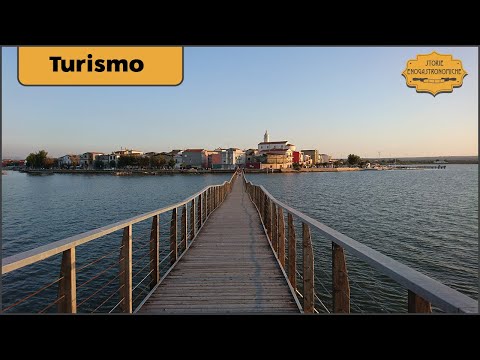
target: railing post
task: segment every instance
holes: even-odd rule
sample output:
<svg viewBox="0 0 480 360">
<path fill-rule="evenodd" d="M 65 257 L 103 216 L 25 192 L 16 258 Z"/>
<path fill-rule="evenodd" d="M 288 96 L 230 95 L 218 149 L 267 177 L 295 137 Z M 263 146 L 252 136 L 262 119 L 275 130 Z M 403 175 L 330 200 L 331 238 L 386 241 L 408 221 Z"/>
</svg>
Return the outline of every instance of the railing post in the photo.
<svg viewBox="0 0 480 360">
<path fill-rule="evenodd" d="M 272 233 L 272 204 L 269 198 L 266 196 L 265 206 L 266 208 L 266 214 L 265 225 L 267 230 L 267 234 L 273 246 Z"/>
<path fill-rule="evenodd" d="M 150 289 L 153 289 L 159 280 L 159 223 L 160 223 L 159 219 L 160 215 L 154 215 L 152 221 L 151 231 L 150 238 L 150 266 L 151 276 Z"/>
<path fill-rule="evenodd" d="M 213 210 L 215 210 L 217 206 L 217 188 L 215 185 L 212 190 L 213 190 Z"/>
<path fill-rule="evenodd" d="M 288 271 L 288 275 L 289 281 L 294 290 L 296 288 L 296 238 L 294 226 L 293 221 L 293 217 L 291 213 L 288 213 Z"/>
<path fill-rule="evenodd" d="M 191 200 L 190 215 L 190 236 L 189 240 L 192 241 L 195 236 L 196 232 L 195 225 L 196 218 L 195 217 L 195 198 Z"/>
<path fill-rule="evenodd" d="M 120 284 L 121 286 L 120 291 L 120 295 L 123 300 L 120 305 L 122 312 L 127 313 L 132 313 L 132 245 L 132 225 L 127 225 L 124 229 L 123 233 L 121 254 L 120 269 Z"/>
<path fill-rule="evenodd" d="M 182 252 L 186 250 L 187 236 L 187 230 L 188 232 L 187 225 L 187 204 L 186 204 L 182 206 L 181 223 L 181 242 L 180 251 Z"/>
<path fill-rule="evenodd" d="M 272 231 L 271 229 L 272 239 L 272 246 L 274 250 L 274 251 L 278 256 L 278 226 L 277 207 L 276 205 L 272 200 L 271 205 L 271 225 Z"/>
<path fill-rule="evenodd" d="M 409 290 L 408 291 L 408 312 L 411 313 L 430 313 L 432 312 L 431 303 L 426 300 L 420 296 Z"/>
<path fill-rule="evenodd" d="M 213 209 L 212 210 L 213 206 L 213 203 L 212 188 L 209 188 L 209 192 L 208 196 L 209 200 L 208 205 L 208 215 L 210 215 Z"/>
<path fill-rule="evenodd" d="M 302 222 L 303 236 L 303 293 L 303 309 L 305 313 L 314 313 L 314 267 L 313 250 L 311 241 L 310 230 L 308 225 Z"/>
<path fill-rule="evenodd" d="M 196 206 L 197 204 L 197 220 L 198 224 L 195 225 L 196 230 L 197 232 L 200 228 L 202 224 L 202 194 L 200 194 L 197 199 Z"/>
<path fill-rule="evenodd" d="M 207 217 L 207 189 L 202 195 L 202 226 L 205 222 Z"/>
<path fill-rule="evenodd" d="M 343 248 L 332 242 L 332 291 L 333 313 L 350 313 L 350 289 L 345 257 Z"/>
<path fill-rule="evenodd" d="M 284 219 L 283 210 L 279 205 L 278 207 L 278 257 L 282 268 L 285 268 L 285 223 Z"/>
<path fill-rule="evenodd" d="M 170 258 L 170 264 L 172 265 L 176 262 L 177 258 L 177 208 L 172 209 L 172 217 L 170 227 L 170 253 L 171 251 Z"/>
<path fill-rule="evenodd" d="M 209 200 L 210 202 L 209 195 L 209 190 L 211 189 L 207 189 L 205 192 L 205 200 L 204 198 L 205 206 L 205 221 L 208 216 Z"/>
<path fill-rule="evenodd" d="M 268 196 L 264 194 L 262 190 L 260 197 L 260 204 L 262 221 L 265 223 L 265 201 L 267 197 Z"/>
<path fill-rule="evenodd" d="M 62 258 L 60 277 L 64 277 L 60 280 L 59 285 L 57 299 L 60 299 L 57 306 L 58 313 L 77 313 L 76 285 L 76 250 L 74 246 L 73 248 L 63 251 Z"/>
<path fill-rule="evenodd" d="M 262 216 L 265 227 L 266 229 L 267 227 L 266 221 L 267 219 L 267 196 L 264 194 L 263 193 L 262 200 L 262 212 L 263 216 Z"/>
</svg>

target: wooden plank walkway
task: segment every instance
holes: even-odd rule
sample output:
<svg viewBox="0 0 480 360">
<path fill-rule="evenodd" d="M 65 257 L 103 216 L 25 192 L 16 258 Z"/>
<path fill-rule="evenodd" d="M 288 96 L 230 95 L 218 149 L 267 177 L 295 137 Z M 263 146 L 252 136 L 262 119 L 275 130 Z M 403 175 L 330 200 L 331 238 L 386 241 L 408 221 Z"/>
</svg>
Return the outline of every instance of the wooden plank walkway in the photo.
<svg viewBox="0 0 480 360">
<path fill-rule="evenodd" d="M 243 189 L 242 180 L 240 176 L 235 182 L 233 189 L 224 202 L 210 217 L 188 251 L 140 309 L 138 313 L 286 313 L 299 312 L 299 309 L 265 235 L 256 209 Z"/>
</svg>

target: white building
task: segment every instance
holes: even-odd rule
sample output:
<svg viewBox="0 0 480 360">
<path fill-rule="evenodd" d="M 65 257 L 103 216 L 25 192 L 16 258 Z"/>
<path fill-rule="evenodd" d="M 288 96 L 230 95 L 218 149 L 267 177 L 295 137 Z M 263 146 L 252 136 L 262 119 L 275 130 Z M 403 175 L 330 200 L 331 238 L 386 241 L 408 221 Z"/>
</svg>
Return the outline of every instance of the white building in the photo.
<svg viewBox="0 0 480 360">
<path fill-rule="evenodd" d="M 112 153 L 119 156 L 123 155 L 140 156 L 144 154 L 142 151 L 131 149 L 126 148 L 116 151 L 115 151 Z"/>
<path fill-rule="evenodd" d="M 183 163 L 183 151 L 178 151 L 173 157 L 173 158 L 175 161 L 175 169 L 180 169 Z"/>
<path fill-rule="evenodd" d="M 79 160 L 80 160 L 78 155 L 68 154 L 58 158 L 58 166 L 61 167 L 69 167 L 73 165 L 71 164 L 79 165 Z"/>
<path fill-rule="evenodd" d="M 328 163 L 331 159 L 331 155 L 325 154 L 319 154 L 319 160 L 318 158 L 319 163 Z"/>
<path fill-rule="evenodd" d="M 264 141 L 258 144 L 258 151 L 261 153 L 267 152 L 273 150 L 288 150 L 295 151 L 296 149 L 295 145 L 291 144 L 287 141 L 278 141 L 270 142 L 269 139 L 269 135 L 267 130 L 264 135 Z"/>
<path fill-rule="evenodd" d="M 245 151 L 237 148 L 228 148 L 230 149 L 226 149 L 227 157 L 227 162 L 225 162 L 225 164 L 234 165 L 245 165 L 246 156 L 245 155 Z M 222 154 L 222 159 L 223 157 L 223 152 Z"/>
<path fill-rule="evenodd" d="M 97 156 L 102 155 L 104 154 L 100 152 L 87 152 L 80 155 L 80 160 L 79 162 L 80 166 L 87 168 L 93 168 L 94 162 L 95 161 Z"/>
</svg>

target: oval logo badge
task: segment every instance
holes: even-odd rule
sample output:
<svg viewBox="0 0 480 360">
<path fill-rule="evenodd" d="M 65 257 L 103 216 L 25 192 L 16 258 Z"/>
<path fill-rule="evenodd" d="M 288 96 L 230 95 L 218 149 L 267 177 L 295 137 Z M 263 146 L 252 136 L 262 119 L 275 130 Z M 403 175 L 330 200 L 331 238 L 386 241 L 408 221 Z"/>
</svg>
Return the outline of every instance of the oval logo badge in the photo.
<svg viewBox="0 0 480 360">
<path fill-rule="evenodd" d="M 427 92 L 434 96 L 440 93 L 447 93 L 452 92 L 454 87 L 460 87 L 463 83 L 463 79 L 467 74 L 462 65 L 461 60 L 453 59 L 452 55 L 446 54 L 440 54 L 434 52 L 424 55 L 420 54 L 414 59 L 408 60 L 406 67 L 402 74 L 405 77 L 407 86 L 416 88 L 416 92 Z"/>
</svg>

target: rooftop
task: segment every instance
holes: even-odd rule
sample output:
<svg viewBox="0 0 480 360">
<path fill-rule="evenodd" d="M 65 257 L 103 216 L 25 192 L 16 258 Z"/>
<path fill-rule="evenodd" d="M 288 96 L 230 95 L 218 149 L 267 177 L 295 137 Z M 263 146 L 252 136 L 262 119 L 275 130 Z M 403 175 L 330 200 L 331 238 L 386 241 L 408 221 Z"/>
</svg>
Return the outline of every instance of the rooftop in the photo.
<svg viewBox="0 0 480 360">
<path fill-rule="evenodd" d="M 183 152 L 202 152 L 206 150 L 203 149 L 187 149 Z"/>
<path fill-rule="evenodd" d="M 289 142 L 287 141 L 276 141 L 274 142 L 262 142 L 258 144 L 285 144 Z"/>
</svg>

